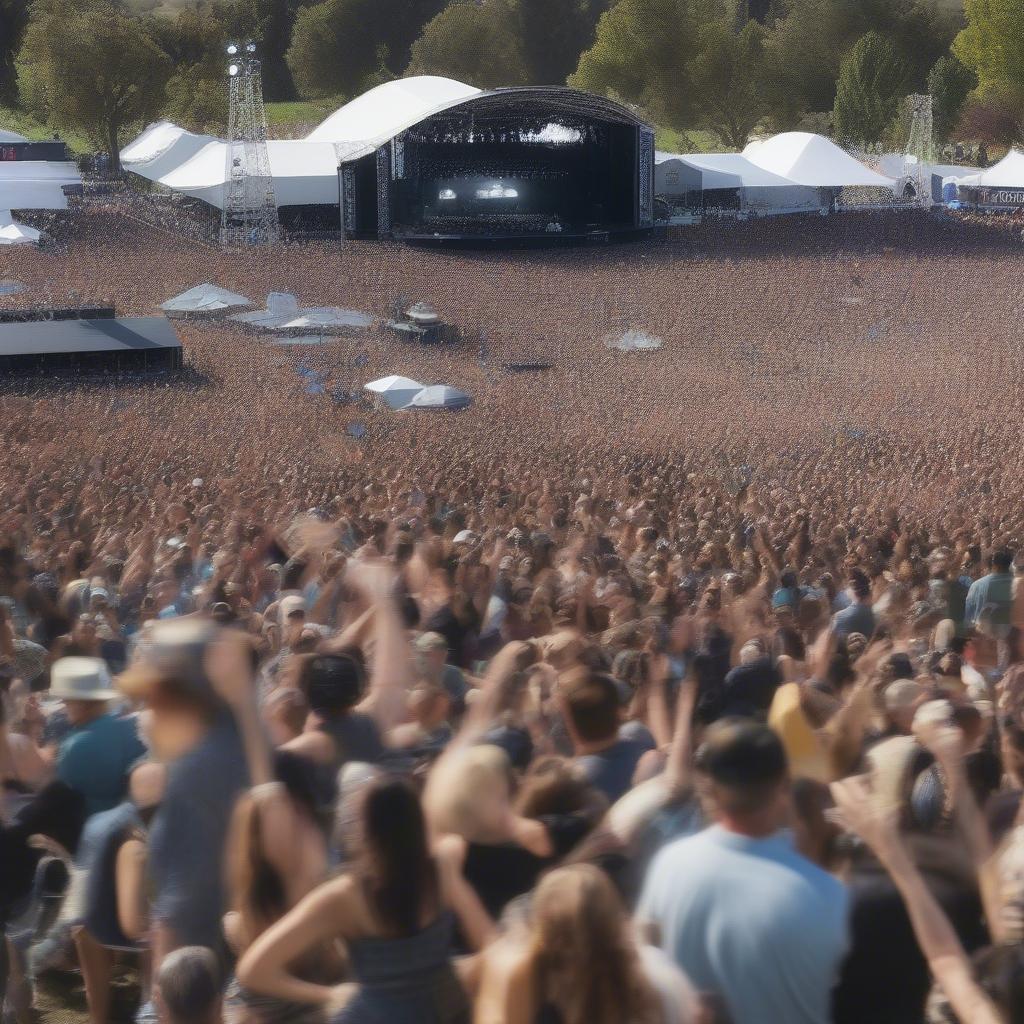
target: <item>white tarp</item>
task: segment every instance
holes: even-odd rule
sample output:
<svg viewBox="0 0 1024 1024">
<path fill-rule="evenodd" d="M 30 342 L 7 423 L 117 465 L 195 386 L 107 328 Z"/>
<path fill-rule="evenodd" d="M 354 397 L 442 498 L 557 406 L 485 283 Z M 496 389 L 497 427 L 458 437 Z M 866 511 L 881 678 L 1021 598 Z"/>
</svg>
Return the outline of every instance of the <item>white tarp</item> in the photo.
<svg viewBox="0 0 1024 1024">
<path fill-rule="evenodd" d="M 0 245 L 37 244 L 41 236 L 41 232 L 29 226 L 21 224 L 14 220 L 10 210 L 0 210 Z"/>
<path fill-rule="evenodd" d="M 161 309 L 170 314 L 197 315 L 218 315 L 229 310 L 240 309 L 253 305 L 250 299 L 209 283 L 203 283 L 168 300 L 161 305 Z"/>
<path fill-rule="evenodd" d="M 780 134 L 766 140 L 749 143 L 742 153 L 745 158 L 759 167 L 804 186 L 822 188 L 869 187 L 893 189 L 893 180 L 869 169 L 824 136 L 803 132 L 789 132 Z"/>
<path fill-rule="evenodd" d="M 389 375 L 389 376 L 370 382 L 363 389 L 377 395 L 393 409 L 398 409 L 407 405 L 425 388 L 423 384 L 410 378 L 399 375 Z"/>
<path fill-rule="evenodd" d="M 1024 152 L 1012 148 L 1007 155 L 993 166 L 978 172 L 951 178 L 960 186 L 975 188 L 1024 189 Z"/>
<path fill-rule="evenodd" d="M 427 386 L 419 391 L 404 408 L 411 409 L 423 408 L 434 409 L 459 409 L 468 406 L 471 402 L 470 396 L 464 392 L 446 385 Z"/>
</svg>

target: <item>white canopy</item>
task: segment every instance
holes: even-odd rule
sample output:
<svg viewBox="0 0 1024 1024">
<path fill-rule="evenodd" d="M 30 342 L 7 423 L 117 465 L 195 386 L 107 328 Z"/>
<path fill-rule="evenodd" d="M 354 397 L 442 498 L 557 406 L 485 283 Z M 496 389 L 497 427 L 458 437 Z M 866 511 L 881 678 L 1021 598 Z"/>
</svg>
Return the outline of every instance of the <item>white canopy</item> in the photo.
<svg viewBox="0 0 1024 1024">
<path fill-rule="evenodd" d="M 423 384 L 410 378 L 399 375 L 389 375 L 389 376 L 370 382 L 364 386 L 364 390 L 377 394 L 393 409 L 399 409 L 410 403 L 425 388 Z"/>
<path fill-rule="evenodd" d="M 280 329 L 286 330 L 299 329 L 313 329 L 328 330 L 347 328 L 356 328 L 361 329 L 369 327 L 373 322 L 372 316 L 356 311 L 333 307 L 312 307 L 299 310 L 297 315 L 289 317 Z"/>
<path fill-rule="evenodd" d="M 745 209 L 790 209 L 813 208 L 821 206 L 816 190 L 804 186 L 755 164 L 740 154 L 692 154 L 678 155 L 658 152 L 655 163 L 655 191 L 657 195 L 668 197 L 685 195 L 688 191 L 739 190 L 741 207 Z"/>
<path fill-rule="evenodd" d="M 889 178 L 870 170 L 835 144 L 822 136 L 804 132 L 787 132 L 759 142 L 752 142 L 743 150 L 743 156 L 752 163 L 763 169 L 804 186 L 832 188 L 855 187 L 875 187 L 892 189 L 894 182 Z"/>
<path fill-rule="evenodd" d="M 0 210 L 0 245 L 37 244 L 41 236 L 41 231 L 15 221 L 10 210 Z"/>
<path fill-rule="evenodd" d="M 25 142 L 30 141 L 24 136 L 15 132 L 0 128 L 0 144 Z"/>
<path fill-rule="evenodd" d="M 253 305 L 250 299 L 209 283 L 196 286 L 168 300 L 161 305 L 161 309 L 170 314 L 176 313 L 187 315 L 216 315 L 232 309 L 239 309 Z"/>
<path fill-rule="evenodd" d="M 451 79 L 437 76 L 415 76 L 385 83 L 352 100 L 331 115 L 307 136 L 308 141 L 334 143 L 340 160 L 351 160 L 370 153 L 382 144 L 423 119 L 480 93 L 479 89 Z"/>
<path fill-rule="evenodd" d="M 432 76 L 419 76 L 385 83 L 345 104 L 302 140 L 271 140 L 266 144 L 277 206 L 339 204 L 339 163 L 367 154 L 424 118 L 479 94 L 481 90 L 450 79 Z M 152 123 L 120 154 L 123 167 L 176 192 L 202 200 L 223 209 L 227 167 L 227 142 L 216 137 L 194 134 L 168 121 Z"/>
<path fill-rule="evenodd" d="M 463 408 L 471 404 L 471 397 L 464 392 L 446 385 L 425 386 L 403 408 L 433 408 L 456 409 Z"/>
<path fill-rule="evenodd" d="M 67 209 L 67 201 L 63 186 L 80 186 L 82 182 L 76 165 L 69 161 L 2 161 L 0 165 L 0 209 Z"/>
<path fill-rule="evenodd" d="M 953 179 L 961 186 L 981 188 L 1004 188 L 1019 189 L 1024 188 L 1024 152 L 1013 148 L 1003 159 L 991 167 L 975 173 Z"/>
</svg>

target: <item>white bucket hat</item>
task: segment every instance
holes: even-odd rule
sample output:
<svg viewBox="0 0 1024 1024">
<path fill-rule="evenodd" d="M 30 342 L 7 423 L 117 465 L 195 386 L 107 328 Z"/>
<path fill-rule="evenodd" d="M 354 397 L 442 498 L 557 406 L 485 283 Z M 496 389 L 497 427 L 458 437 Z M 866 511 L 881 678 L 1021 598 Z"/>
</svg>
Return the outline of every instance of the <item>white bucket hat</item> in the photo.
<svg viewBox="0 0 1024 1024">
<path fill-rule="evenodd" d="M 57 660 L 51 668 L 51 695 L 67 700 L 94 701 L 109 701 L 121 695 L 113 687 L 111 676 L 105 662 L 100 659 L 85 657 L 66 657 Z"/>
</svg>

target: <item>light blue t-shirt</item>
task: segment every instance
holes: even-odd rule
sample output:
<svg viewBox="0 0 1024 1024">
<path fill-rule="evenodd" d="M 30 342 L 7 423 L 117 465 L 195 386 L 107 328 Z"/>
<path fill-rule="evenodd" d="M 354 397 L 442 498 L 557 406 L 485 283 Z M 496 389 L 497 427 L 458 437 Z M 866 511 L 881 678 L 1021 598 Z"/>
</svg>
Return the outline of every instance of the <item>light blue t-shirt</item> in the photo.
<svg viewBox="0 0 1024 1024">
<path fill-rule="evenodd" d="M 658 854 L 648 874 L 637 912 L 638 919 L 658 925 L 661 947 L 681 968 L 699 991 L 716 993 L 726 1004 L 733 1024 L 830 1024 L 830 996 L 847 946 L 848 895 L 840 882 L 796 852 L 788 831 L 757 840 L 713 826 L 695 835 L 672 843 Z"/>
</svg>

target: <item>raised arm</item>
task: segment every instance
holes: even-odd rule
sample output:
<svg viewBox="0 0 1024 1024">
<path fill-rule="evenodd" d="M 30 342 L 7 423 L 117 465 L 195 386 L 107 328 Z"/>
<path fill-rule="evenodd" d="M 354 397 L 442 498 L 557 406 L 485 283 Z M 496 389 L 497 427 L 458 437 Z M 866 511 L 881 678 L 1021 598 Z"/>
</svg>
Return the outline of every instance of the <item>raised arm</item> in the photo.
<svg viewBox="0 0 1024 1024">
<path fill-rule="evenodd" d="M 916 938 L 934 976 L 941 986 L 959 1020 L 965 1024 L 1006 1024 L 998 1009 L 974 979 L 969 960 L 951 924 L 925 883 L 902 843 L 892 817 L 879 810 L 863 777 L 855 777 L 832 784 L 832 792 L 844 824 L 863 839 L 887 869 L 904 900 Z"/>
</svg>

